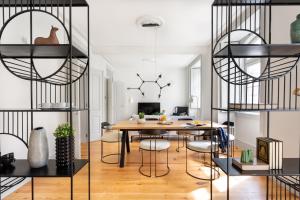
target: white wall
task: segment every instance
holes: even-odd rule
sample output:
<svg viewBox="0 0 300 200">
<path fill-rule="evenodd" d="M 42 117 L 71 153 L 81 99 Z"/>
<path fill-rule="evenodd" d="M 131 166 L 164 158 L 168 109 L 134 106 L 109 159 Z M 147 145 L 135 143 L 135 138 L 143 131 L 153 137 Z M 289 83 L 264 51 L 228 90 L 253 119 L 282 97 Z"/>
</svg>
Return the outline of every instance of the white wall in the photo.
<svg viewBox="0 0 300 200">
<path fill-rule="evenodd" d="M 144 80 L 155 80 L 159 74 L 162 74 L 162 78 L 158 81 L 162 85 L 166 84 L 170 82 L 171 86 L 166 88 L 162 90 L 162 95 L 160 99 L 158 98 L 159 90 L 158 86 L 152 83 L 145 83 L 142 88 L 145 94 L 144 98 L 139 91 L 135 90 L 126 90 L 127 99 L 124 100 L 128 108 L 123 118 L 128 118 L 133 114 L 137 114 L 137 102 L 161 102 L 161 110 L 165 110 L 168 114 L 172 114 L 176 106 L 187 106 L 188 104 L 187 100 L 188 96 L 188 76 L 186 68 L 169 69 L 160 68 L 156 74 L 152 68 L 148 68 L 140 69 L 120 70 L 116 71 L 115 76 L 115 80 L 121 81 L 127 87 L 137 87 L 142 83 L 139 79 L 136 74 L 139 73 Z M 133 103 L 129 103 L 129 98 L 133 98 Z"/>
</svg>

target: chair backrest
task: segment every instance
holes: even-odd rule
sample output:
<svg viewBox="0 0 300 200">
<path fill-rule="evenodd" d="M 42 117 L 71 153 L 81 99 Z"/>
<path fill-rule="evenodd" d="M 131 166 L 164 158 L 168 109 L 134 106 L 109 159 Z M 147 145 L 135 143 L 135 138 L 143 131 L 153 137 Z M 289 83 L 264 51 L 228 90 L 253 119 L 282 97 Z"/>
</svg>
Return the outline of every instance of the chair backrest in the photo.
<svg viewBox="0 0 300 200">
<path fill-rule="evenodd" d="M 101 125 L 101 129 L 107 129 L 105 128 L 111 125 L 111 124 L 107 122 L 102 122 Z"/>
<path fill-rule="evenodd" d="M 228 121 L 230 122 L 226 121 L 221 124 L 223 125 L 228 125 L 229 123 L 229 126 L 234 126 L 234 122 Z"/>
<path fill-rule="evenodd" d="M 175 106 L 175 111 L 174 115 L 179 115 L 177 116 L 184 115 L 189 115 L 189 108 L 188 107 L 178 106 L 176 108 Z"/>
</svg>

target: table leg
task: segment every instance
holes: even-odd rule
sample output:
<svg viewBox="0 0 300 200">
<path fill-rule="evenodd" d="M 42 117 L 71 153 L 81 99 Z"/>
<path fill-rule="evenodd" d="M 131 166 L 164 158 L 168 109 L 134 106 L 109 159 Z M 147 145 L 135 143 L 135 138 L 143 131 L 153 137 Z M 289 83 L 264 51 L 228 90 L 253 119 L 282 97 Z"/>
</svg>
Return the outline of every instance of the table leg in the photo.
<svg viewBox="0 0 300 200">
<path fill-rule="evenodd" d="M 120 165 L 119 163 L 120 168 L 123 168 L 124 167 L 125 159 L 125 151 L 126 139 L 128 136 L 128 131 L 123 131 L 122 137 L 121 140 L 121 152 L 120 161 Z"/>
<path fill-rule="evenodd" d="M 127 131 L 126 138 L 126 145 L 127 153 L 130 153 L 130 148 L 129 135 Z"/>
</svg>

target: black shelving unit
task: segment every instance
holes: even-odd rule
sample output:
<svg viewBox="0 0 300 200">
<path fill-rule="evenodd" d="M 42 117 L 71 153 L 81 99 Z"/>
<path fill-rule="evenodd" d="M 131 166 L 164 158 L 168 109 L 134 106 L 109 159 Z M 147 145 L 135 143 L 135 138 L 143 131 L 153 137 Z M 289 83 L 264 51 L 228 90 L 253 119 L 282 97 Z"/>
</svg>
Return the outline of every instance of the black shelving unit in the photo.
<svg viewBox="0 0 300 200">
<path fill-rule="evenodd" d="M 65 114 L 66 121 L 73 127 L 74 123 L 73 115 L 76 111 L 82 116 L 86 117 L 89 122 L 90 113 L 89 109 L 90 103 L 89 96 L 90 92 L 89 81 L 89 58 L 90 54 L 89 23 L 89 6 L 85 0 L 4 0 L 0 2 L 0 13 L 2 25 L 0 31 L 0 40 L 7 25 L 13 22 L 15 18 L 24 14 L 29 14 L 29 28 L 30 42 L 27 44 L 6 44 L 1 41 L 0 48 L 0 58 L 3 66 L 13 75 L 29 83 L 30 105 L 24 108 L 4 108 L 0 108 L 0 136 L 5 135 L 20 141 L 27 149 L 31 130 L 35 127 L 35 122 L 41 113 L 58 113 Z M 17 159 L 14 164 L 15 168 L 10 170 L 1 170 L 0 175 L 1 179 L 0 184 L 0 198 L 4 192 L 19 184 L 27 178 L 31 178 L 31 195 L 34 200 L 34 179 L 41 177 L 50 178 L 61 177 L 70 178 L 70 199 L 74 199 L 74 177 L 82 168 L 87 168 L 88 189 L 86 198 L 90 200 L 90 126 L 89 123 L 86 132 L 87 138 L 87 155 L 79 159 L 73 159 L 73 164 L 67 169 L 57 169 L 55 160 L 50 160 L 46 167 L 35 169 L 30 168 L 27 160 L 21 159 Z M 35 45 L 33 35 L 34 29 L 38 29 L 33 22 L 35 12 L 45 14 L 61 24 L 65 32 L 67 42 L 62 44 L 54 45 Z M 87 37 L 86 43 L 82 44 L 80 48 L 73 44 L 73 9 L 75 7 L 87 15 L 82 14 L 82 19 L 86 19 L 86 31 L 83 35 Z M 63 60 L 61 66 L 54 72 L 45 76 L 40 73 L 36 66 L 35 60 L 52 60 L 54 59 Z M 60 103 L 65 102 L 69 104 L 69 107 L 62 109 L 44 109 L 40 106 L 45 103 Z M 43 123 L 47 124 L 47 120 Z"/>
<path fill-rule="evenodd" d="M 298 65 L 300 54 L 300 48 L 299 44 L 272 44 L 272 6 L 300 6 L 300 0 L 215 0 L 212 5 L 211 9 L 212 13 L 212 43 L 211 62 L 212 66 L 211 79 L 211 121 L 214 121 L 214 112 L 222 111 L 227 117 L 227 121 L 230 121 L 231 113 L 236 112 L 266 112 L 267 120 L 266 126 L 267 133 L 267 137 L 271 137 L 270 128 L 272 124 L 270 117 L 270 112 L 285 112 L 289 111 L 300 112 L 300 98 L 293 94 L 293 90 L 300 87 Z M 283 158 L 283 168 L 279 170 L 253 171 L 240 171 L 232 166 L 232 159 L 229 154 L 229 145 L 226 158 L 215 158 L 211 157 L 211 168 L 214 162 L 227 176 L 227 182 L 226 199 L 230 199 L 230 176 L 262 176 L 266 177 L 266 199 L 298 199 L 300 195 L 300 158 Z M 260 74 L 251 74 L 245 67 L 245 63 L 253 61 L 261 65 Z M 219 101 L 218 103 L 214 102 L 215 87 L 213 82 L 217 77 L 220 82 L 220 88 L 217 92 L 222 96 L 226 96 L 226 102 Z M 210 191 L 211 199 L 213 199 L 213 182 L 211 176 L 210 187 Z M 230 134 L 231 129 L 228 124 L 227 130 Z M 299 150 L 296 146 L 295 150 Z"/>
</svg>

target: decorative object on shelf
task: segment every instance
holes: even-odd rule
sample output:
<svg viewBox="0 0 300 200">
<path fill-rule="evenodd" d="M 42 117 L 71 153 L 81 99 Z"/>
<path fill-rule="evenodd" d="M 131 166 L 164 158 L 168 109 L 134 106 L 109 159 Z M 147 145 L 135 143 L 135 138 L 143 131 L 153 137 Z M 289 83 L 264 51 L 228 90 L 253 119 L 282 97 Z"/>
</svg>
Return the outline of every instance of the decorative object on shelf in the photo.
<svg viewBox="0 0 300 200">
<path fill-rule="evenodd" d="M 233 158 L 232 161 L 232 165 L 238 168 L 238 169 L 247 171 L 248 170 L 252 171 L 255 170 L 269 170 L 269 165 L 266 163 L 258 159 L 254 158 L 253 158 L 252 162 L 248 162 L 248 163 L 243 162 L 238 158 Z"/>
<path fill-rule="evenodd" d="M 300 96 L 300 88 L 297 88 L 293 90 L 293 95 Z"/>
<path fill-rule="evenodd" d="M 58 103 L 43 103 L 39 105 L 39 108 L 43 110 L 57 109 L 62 110 L 69 109 L 70 107 L 70 103 L 64 102 L 60 102 Z M 74 109 L 74 105 L 72 102 L 72 106 Z"/>
<path fill-rule="evenodd" d="M 9 154 L 2 155 L 0 158 L 0 169 L 12 169 L 14 168 L 13 163 L 15 162 L 14 153 L 7 153 Z"/>
<path fill-rule="evenodd" d="M 292 23 L 291 24 L 290 30 L 291 42 L 294 43 L 300 43 L 300 14 L 298 14 L 295 21 Z"/>
<path fill-rule="evenodd" d="M 141 84 L 136 88 L 126 88 L 129 90 L 139 90 L 144 97 L 145 93 L 141 90 L 143 89 L 141 89 L 144 84 L 147 83 L 152 83 L 158 86 L 160 90 L 158 97 L 159 99 L 161 96 L 162 90 L 166 87 L 172 86 L 171 85 L 171 83 L 168 83 L 164 85 L 162 85 L 158 82 L 160 78 L 161 80 L 162 76 L 161 73 L 156 80 L 152 81 L 147 81 L 143 80 L 139 74 L 137 72 L 137 75 L 141 81 Z"/>
<path fill-rule="evenodd" d="M 139 124 L 144 124 L 146 122 L 145 118 L 145 114 L 142 112 L 139 113 L 139 119 L 138 117 L 137 121 Z"/>
<path fill-rule="evenodd" d="M 243 163 L 252 163 L 253 161 L 253 151 L 250 149 L 246 149 L 248 150 L 243 150 L 241 154 L 240 162 Z"/>
<path fill-rule="evenodd" d="M 257 137 L 257 158 L 269 164 L 269 169 L 282 169 L 283 149 L 283 142 L 272 138 L 263 137 L 259 137 L 258 139 Z"/>
<path fill-rule="evenodd" d="M 71 160 L 75 161 L 74 160 L 74 131 L 69 123 L 64 123 L 66 124 L 62 124 L 57 127 L 54 133 L 54 135 L 56 138 L 56 164 L 57 168 L 67 168 L 71 166 Z"/>
<path fill-rule="evenodd" d="M 32 130 L 30 136 L 28 148 L 28 161 L 31 168 L 40 168 L 46 166 L 48 163 L 49 155 L 48 138 L 47 140 L 46 130 L 42 127 L 37 127 Z"/>
<path fill-rule="evenodd" d="M 59 29 L 57 27 L 51 26 L 50 34 L 48 38 L 41 37 L 37 37 L 34 41 L 34 44 L 37 45 L 58 45 L 59 43 L 59 41 L 57 37 L 56 33 Z"/>
</svg>

